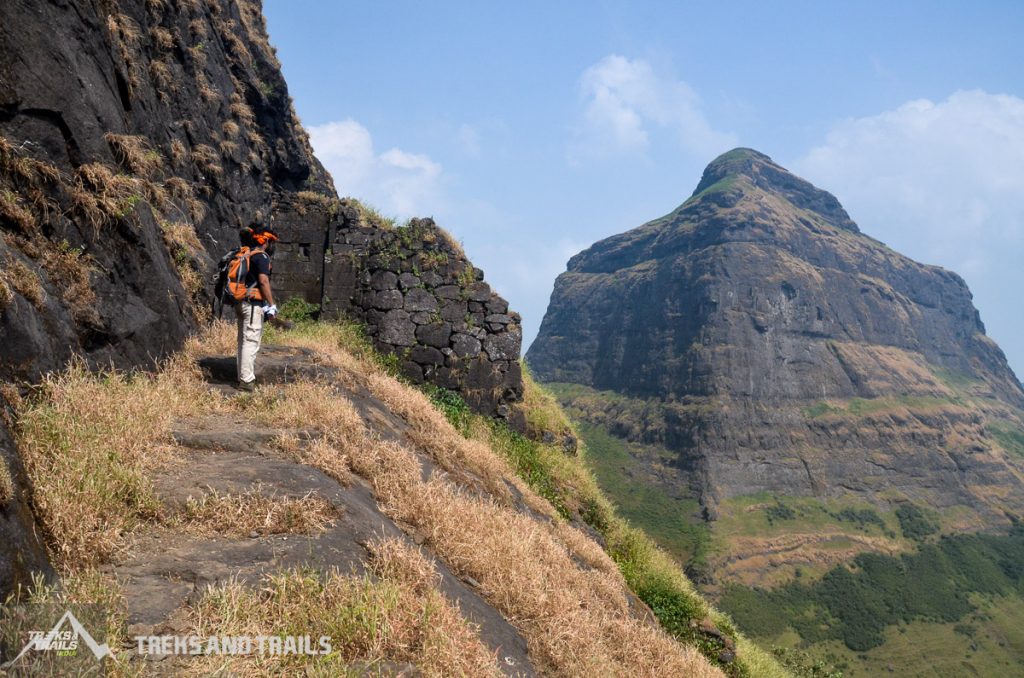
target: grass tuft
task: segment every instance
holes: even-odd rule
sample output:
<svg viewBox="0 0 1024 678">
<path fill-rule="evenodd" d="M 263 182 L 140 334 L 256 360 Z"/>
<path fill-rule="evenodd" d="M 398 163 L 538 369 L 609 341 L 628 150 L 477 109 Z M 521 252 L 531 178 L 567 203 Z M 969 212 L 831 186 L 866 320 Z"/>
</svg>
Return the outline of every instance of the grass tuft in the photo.
<svg viewBox="0 0 1024 678">
<path fill-rule="evenodd" d="M 184 507 L 170 518 L 170 524 L 183 526 L 191 532 L 204 535 L 219 535 L 243 537 L 255 532 L 261 535 L 282 534 L 312 534 L 322 531 L 338 517 L 339 513 L 328 501 L 313 493 L 297 498 L 263 494 L 258 486 L 243 494 L 220 494 L 215 491 L 196 499 L 190 497 Z"/>
<path fill-rule="evenodd" d="M 151 148 L 146 138 L 141 136 L 119 135 L 107 132 L 104 137 L 119 162 L 132 173 L 142 177 L 150 178 L 163 169 L 164 165 L 163 159 L 159 152 Z"/>
<path fill-rule="evenodd" d="M 0 457 L 0 507 L 4 506 L 14 498 L 15 492 L 12 475 L 7 462 L 3 457 Z"/>
<path fill-rule="evenodd" d="M 42 309 L 45 299 L 45 293 L 37 274 L 23 262 L 19 259 L 9 255 L 9 257 L 0 271 L 0 279 L 11 289 L 19 294 L 38 309 Z"/>
</svg>

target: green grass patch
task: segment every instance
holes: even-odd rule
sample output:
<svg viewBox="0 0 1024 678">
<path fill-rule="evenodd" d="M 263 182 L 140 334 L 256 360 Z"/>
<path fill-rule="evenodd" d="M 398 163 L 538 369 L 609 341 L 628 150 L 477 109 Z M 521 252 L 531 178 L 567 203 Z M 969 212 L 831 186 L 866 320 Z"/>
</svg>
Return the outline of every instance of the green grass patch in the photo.
<svg viewBox="0 0 1024 678">
<path fill-rule="evenodd" d="M 940 367 L 930 366 L 932 374 L 944 385 L 948 388 L 956 392 L 964 392 L 968 391 L 973 387 L 981 383 L 979 380 L 974 379 L 962 372 Z"/>
<path fill-rule="evenodd" d="M 828 528 L 850 534 L 860 534 L 896 538 L 897 521 L 893 515 L 882 516 L 871 506 L 865 503 L 843 498 L 789 497 L 764 492 L 727 499 L 720 506 L 720 516 L 716 524 L 715 534 L 723 537 L 736 536 L 766 536 L 775 534 L 799 532 L 820 532 Z"/>
<path fill-rule="evenodd" d="M 586 448 L 584 461 L 596 477 L 601 488 L 618 509 L 618 513 L 651 536 L 658 545 L 683 564 L 700 572 L 707 567 L 706 557 L 710 543 L 710 532 L 705 522 L 700 519 L 700 506 L 696 499 L 672 497 L 665 490 L 633 477 L 638 464 L 626 442 L 609 434 L 601 427 L 584 423 L 577 426 Z"/>
<path fill-rule="evenodd" d="M 835 407 L 824 401 L 821 401 L 810 406 L 803 408 L 803 412 L 806 417 L 812 419 L 817 418 L 831 414 L 842 414 L 845 410 L 841 408 Z"/>
<path fill-rule="evenodd" d="M 944 536 L 935 543 L 922 544 L 917 553 L 894 556 L 866 553 L 858 555 L 850 566 L 837 565 L 819 581 L 811 583 L 796 581 L 772 590 L 733 585 L 727 587 L 720 604 L 746 632 L 762 638 L 777 638 L 786 627 L 794 629 L 805 644 L 837 640 L 854 652 L 864 652 L 884 644 L 888 627 L 922 621 L 955 624 L 977 609 L 970 595 L 1018 595 L 1024 588 L 1024 526 L 1017 524 L 1007 535 L 962 535 Z"/>
<path fill-rule="evenodd" d="M 989 424 L 986 428 L 987 433 L 996 440 L 1005 451 L 1020 457 L 1024 457 L 1024 431 L 1020 428 L 1001 422 L 994 422 Z"/>
<path fill-rule="evenodd" d="M 875 398 L 854 398 L 843 401 L 819 401 L 803 408 L 802 412 L 807 418 L 814 419 L 832 415 L 860 417 L 886 412 L 902 408 L 907 408 L 919 410 L 928 410 L 950 405 L 964 406 L 964 401 L 958 397 L 916 396 L 912 395 L 902 395 L 898 396 Z"/>
</svg>

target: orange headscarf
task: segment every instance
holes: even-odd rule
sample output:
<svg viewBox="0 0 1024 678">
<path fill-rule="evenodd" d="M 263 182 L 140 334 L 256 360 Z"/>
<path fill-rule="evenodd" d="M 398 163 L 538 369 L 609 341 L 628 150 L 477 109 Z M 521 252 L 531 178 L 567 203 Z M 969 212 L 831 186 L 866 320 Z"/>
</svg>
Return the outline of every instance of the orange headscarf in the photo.
<svg viewBox="0 0 1024 678">
<path fill-rule="evenodd" d="M 259 232 L 253 232 L 253 240 L 260 246 L 265 246 L 268 242 L 277 241 L 278 237 L 269 231 L 263 231 Z"/>
</svg>

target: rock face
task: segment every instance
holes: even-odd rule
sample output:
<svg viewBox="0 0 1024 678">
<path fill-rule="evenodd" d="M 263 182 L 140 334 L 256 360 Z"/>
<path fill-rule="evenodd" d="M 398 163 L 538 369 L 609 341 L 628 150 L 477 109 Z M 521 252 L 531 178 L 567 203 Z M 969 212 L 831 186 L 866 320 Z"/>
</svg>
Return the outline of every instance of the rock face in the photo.
<svg viewBox="0 0 1024 678">
<path fill-rule="evenodd" d="M 862 233 L 833 196 L 796 177 L 755 151 L 736 149 L 711 162 L 692 197 L 667 216 L 598 243 L 572 258 L 557 282 L 539 334 L 526 358 L 541 380 L 580 384 L 646 403 L 643 421 L 631 406 L 592 407 L 595 420 L 628 437 L 665 444 L 677 453 L 679 474 L 697 490 L 710 517 L 722 499 L 761 492 L 825 496 L 852 493 L 881 504 L 898 494 L 941 508 L 963 503 L 998 519 L 1024 511 L 1024 465 L 992 433 L 994 427 L 1020 427 L 1024 393 L 999 348 L 988 338 L 964 281 L 953 272 L 916 263 Z"/>
<path fill-rule="evenodd" d="M 0 6 L 0 159 L 4 199 L 0 214 L 4 287 L 0 340 L 6 347 L 0 377 L 31 378 L 61 365 L 73 354 L 85 355 L 96 364 L 140 365 L 176 347 L 196 323 L 188 301 L 201 293 L 210 260 L 237 241 L 237 228 L 256 219 L 269 219 L 273 196 L 282 191 L 333 190 L 290 106 L 287 89 L 267 37 L 258 2 L 119 2 L 13 0 Z"/>
</svg>

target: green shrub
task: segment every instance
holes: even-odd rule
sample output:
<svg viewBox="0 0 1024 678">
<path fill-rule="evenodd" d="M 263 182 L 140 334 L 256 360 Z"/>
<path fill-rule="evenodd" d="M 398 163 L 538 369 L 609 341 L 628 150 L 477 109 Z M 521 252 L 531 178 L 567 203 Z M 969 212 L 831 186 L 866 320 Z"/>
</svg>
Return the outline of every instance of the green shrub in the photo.
<svg viewBox="0 0 1024 678">
<path fill-rule="evenodd" d="M 870 525 L 876 526 L 882 530 L 886 530 L 886 524 L 875 510 L 869 508 L 859 509 L 845 508 L 832 515 L 841 522 L 846 522 L 855 523 L 860 529 L 864 529 Z"/>
<path fill-rule="evenodd" d="M 306 301 L 300 297 L 291 297 L 280 306 L 279 313 L 282 318 L 298 323 L 314 321 L 318 316 L 320 311 L 320 306 Z"/>
<path fill-rule="evenodd" d="M 795 511 L 790 507 L 780 502 L 765 509 L 765 514 L 769 525 L 773 525 L 775 521 L 784 521 L 793 520 L 797 517 Z"/>
<path fill-rule="evenodd" d="M 938 526 L 922 509 L 911 503 L 907 503 L 897 506 L 896 515 L 904 536 L 915 541 L 920 541 L 938 531 Z"/>
</svg>

